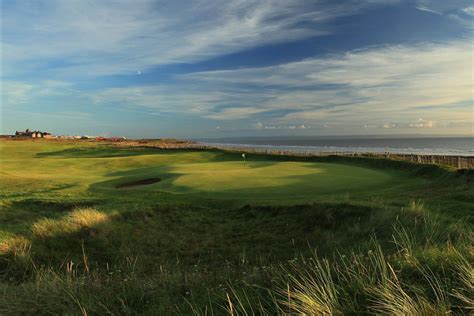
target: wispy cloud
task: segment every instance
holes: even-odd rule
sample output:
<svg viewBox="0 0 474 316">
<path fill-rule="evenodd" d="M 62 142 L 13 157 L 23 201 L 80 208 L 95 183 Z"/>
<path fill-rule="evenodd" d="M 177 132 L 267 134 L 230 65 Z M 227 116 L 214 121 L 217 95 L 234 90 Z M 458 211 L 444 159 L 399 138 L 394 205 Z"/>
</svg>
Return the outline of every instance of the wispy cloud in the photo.
<svg viewBox="0 0 474 316">
<path fill-rule="evenodd" d="M 447 43 L 425 43 L 412 45 L 382 46 L 268 67 L 202 72 L 175 77 L 175 83 L 117 88 L 110 88 L 95 92 L 82 92 L 81 96 L 90 99 L 95 106 L 110 105 L 128 108 L 143 108 L 161 113 L 171 113 L 215 120 L 235 120 L 248 119 L 261 123 L 269 129 L 273 127 L 324 125 L 362 128 L 371 125 L 381 128 L 404 128 L 433 127 L 435 122 L 439 122 L 439 126 L 447 126 L 446 122 L 460 120 L 473 116 L 472 105 L 472 54 L 470 42 L 466 40 Z M 54 95 L 54 91 L 64 92 L 68 84 L 63 82 L 47 81 L 38 87 L 30 84 L 9 83 L 8 97 L 19 102 L 34 91 Z M 471 106 L 460 107 L 455 104 L 471 102 Z M 421 114 L 424 120 L 418 120 Z"/>
<path fill-rule="evenodd" d="M 464 8 L 462 11 L 467 14 L 471 16 L 474 16 L 474 5 L 470 5 L 470 6 Z"/>
<path fill-rule="evenodd" d="M 352 119 L 374 117 L 382 118 L 392 115 L 412 117 L 423 106 L 446 104 L 447 105 L 472 99 L 472 48 L 469 40 L 446 43 L 425 43 L 413 45 L 375 47 L 322 58 L 317 58 L 271 67 L 195 73 L 184 77 L 188 80 L 206 82 L 211 85 L 224 86 L 252 85 L 259 95 L 265 90 L 272 96 L 260 105 L 261 109 L 269 111 L 277 109 L 289 109 L 293 111 L 279 119 L 310 121 L 347 116 Z M 453 108 L 453 112 L 464 116 L 470 109 Z"/>
<path fill-rule="evenodd" d="M 72 88 L 72 83 L 63 81 L 53 80 L 45 80 L 33 82 L 14 81 L 10 80 L 3 80 L 2 85 L 3 104 L 6 106 L 14 106 L 30 102 L 40 97 L 51 96 L 56 96 L 67 95 L 74 91 Z"/>
<path fill-rule="evenodd" d="M 204 117 L 219 120 L 233 120 L 238 119 L 247 118 L 251 116 L 262 112 L 266 110 L 260 108 L 254 107 L 236 107 L 234 108 L 227 108 L 221 111 L 213 113 L 207 114 Z"/>
<path fill-rule="evenodd" d="M 5 74 L 10 75 L 38 69 L 47 70 L 55 75 L 94 76 L 115 74 L 134 73 L 162 64 L 193 62 L 258 46 L 322 35 L 332 31 L 327 22 L 337 17 L 352 14 L 372 5 L 393 1 L 352 1 L 343 5 L 328 1 L 315 2 L 308 7 L 308 1 L 259 1 L 253 0 L 225 1 L 213 0 L 185 2 L 179 1 L 78 1 L 49 0 L 45 1 L 26 1 L 5 3 L 3 17 L 4 36 L 2 40 Z"/>
<path fill-rule="evenodd" d="M 439 14 L 449 14 L 461 11 L 468 6 L 472 5 L 472 1 L 468 0 L 452 0 L 448 1 L 444 0 L 416 0 L 417 7 L 420 9 L 432 12 Z"/>
<path fill-rule="evenodd" d="M 449 17 L 453 22 L 458 23 L 465 26 L 467 29 L 474 30 L 474 23 L 473 19 L 474 13 L 474 7 L 471 0 L 452 0 L 448 1 L 444 0 L 417 0 L 416 3 L 419 10 L 430 12 L 439 15 L 445 15 Z"/>
<path fill-rule="evenodd" d="M 473 116 L 472 106 L 458 107 L 458 102 L 472 102 L 472 57 L 469 41 L 458 41 L 449 43 L 427 43 L 408 46 L 383 46 L 320 58 L 316 58 L 270 67 L 204 72 L 181 76 L 180 89 L 170 86 L 110 89 L 94 97 L 97 102 L 120 101 L 146 107 L 159 111 L 174 111 L 216 120 L 235 120 L 247 118 L 265 122 L 261 125 L 269 127 L 324 125 L 361 127 L 375 123 L 378 128 L 405 129 L 434 126 L 434 121 L 440 122 L 440 127 L 447 122 Z M 419 121 L 420 114 L 427 118 Z"/>
</svg>

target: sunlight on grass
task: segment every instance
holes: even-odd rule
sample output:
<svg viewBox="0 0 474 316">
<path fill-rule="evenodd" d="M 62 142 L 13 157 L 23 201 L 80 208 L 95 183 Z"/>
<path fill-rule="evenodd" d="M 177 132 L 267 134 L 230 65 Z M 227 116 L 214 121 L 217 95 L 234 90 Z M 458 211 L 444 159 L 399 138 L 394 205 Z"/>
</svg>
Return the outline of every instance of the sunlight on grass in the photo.
<svg viewBox="0 0 474 316">
<path fill-rule="evenodd" d="M 457 289 L 453 289 L 452 296 L 460 300 L 467 310 L 474 312 L 474 269 L 472 263 L 470 262 L 455 249 L 453 247 L 451 251 L 454 251 L 456 256 L 455 257 L 457 260 L 456 265 L 457 275 L 460 281 L 463 286 Z M 473 251 L 474 247 L 470 250 Z"/>
<path fill-rule="evenodd" d="M 94 227 L 107 221 L 108 216 L 92 208 L 87 208 L 83 209 L 77 209 L 63 218 L 58 220 L 44 218 L 33 224 L 32 229 L 33 234 L 38 238 L 45 238 L 57 236 L 59 235 L 72 233 L 80 230 Z"/>
<path fill-rule="evenodd" d="M 173 182 L 173 185 L 201 191 L 218 191 L 228 189 L 270 188 L 297 184 L 302 181 L 299 176 L 315 175 L 323 172 L 323 169 L 315 168 L 310 164 L 298 163 L 278 163 L 274 164 L 260 163 L 253 163 L 245 167 L 240 163 L 231 162 L 229 163 L 197 164 L 178 166 L 172 171 L 182 175 Z"/>
<path fill-rule="evenodd" d="M 389 183 L 395 183 L 400 180 L 399 175 L 384 171 L 347 165 L 309 162 L 291 162 L 249 161 L 245 167 L 242 162 L 222 162 L 191 164 L 177 164 L 169 167 L 168 173 L 176 176 L 170 181 L 165 179 L 162 183 L 153 189 L 158 190 L 168 190 L 172 192 L 213 194 L 213 197 L 225 198 L 228 193 L 232 198 L 237 194 L 254 198 L 264 198 L 305 197 L 313 199 L 318 195 L 327 194 L 340 194 L 350 192 L 357 192 L 368 189 L 377 190 Z"/>
<path fill-rule="evenodd" d="M 73 211 L 70 215 L 68 219 L 72 224 L 81 228 L 85 228 L 94 226 L 107 220 L 107 215 L 97 211 L 94 209 L 88 208 L 86 209 L 80 209 Z"/>
<path fill-rule="evenodd" d="M 406 259 L 402 252 L 390 256 L 383 253 L 380 243 L 374 240 L 371 249 L 366 253 L 354 253 L 349 256 L 338 254 L 331 260 L 314 257 L 307 258 L 303 256 L 290 260 L 289 264 L 281 264 L 281 279 L 278 289 L 270 295 L 272 310 L 262 306 L 260 301 L 255 309 L 249 299 L 253 287 L 249 285 L 239 290 L 231 286 L 227 287 L 225 309 L 229 315 L 252 315 L 256 314 L 267 315 L 273 314 L 278 315 L 354 315 L 358 314 L 423 316 L 428 315 L 447 315 L 459 311 L 473 312 L 474 306 L 472 298 L 474 281 L 472 267 L 465 256 L 448 244 L 445 250 L 451 254 L 447 258 L 453 271 L 457 271 L 457 281 L 448 286 L 443 271 L 434 272 L 424 265 L 416 264 L 413 271 L 421 277 L 420 281 L 427 286 L 422 288 L 413 284 L 409 277 L 401 271 L 398 265 Z M 450 298 L 455 297 L 459 300 L 454 304 Z M 417 263 L 422 258 L 414 258 Z M 196 305 L 194 310 L 198 310 Z"/>
<path fill-rule="evenodd" d="M 339 305 L 338 298 L 338 292 L 332 277 L 330 263 L 326 260 L 318 260 L 314 261 L 310 260 L 310 263 L 305 270 L 301 270 L 301 266 L 293 266 L 294 271 L 289 273 L 291 286 L 289 285 L 286 293 L 288 300 L 283 302 L 288 305 L 289 309 L 301 315 L 342 315 Z M 297 270 L 297 274 L 293 273 Z"/>
<path fill-rule="evenodd" d="M 8 254 L 12 255 L 16 257 L 26 257 L 30 251 L 31 245 L 30 240 L 22 236 L 14 236 L 7 238 L 0 243 L 0 254 Z"/>
<path fill-rule="evenodd" d="M 413 213 L 417 215 L 421 215 L 426 212 L 425 209 L 424 203 L 420 200 L 412 200 L 410 203 L 408 210 Z"/>
</svg>

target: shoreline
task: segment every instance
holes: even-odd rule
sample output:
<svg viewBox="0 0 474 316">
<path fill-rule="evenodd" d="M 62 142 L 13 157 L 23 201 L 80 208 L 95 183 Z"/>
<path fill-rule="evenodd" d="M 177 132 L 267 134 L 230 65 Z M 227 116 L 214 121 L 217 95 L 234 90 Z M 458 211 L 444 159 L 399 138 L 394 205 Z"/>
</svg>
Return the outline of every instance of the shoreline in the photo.
<svg viewBox="0 0 474 316">
<path fill-rule="evenodd" d="M 451 156 L 474 157 L 474 153 L 456 152 L 453 150 L 444 150 L 440 148 L 426 148 L 422 149 L 409 147 L 405 148 L 389 147 L 374 147 L 352 146 L 324 146 L 302 145 L 285 145 L 263 144 L 231 143 L 198 142 L 201 144 L 223 148 L 240 148 L 243 150 L 249 149 L 264 150 L 291 151 L 297 153 L 314 153 L 318 154 L 331 153 L 344 153 L 373 154 L 385 154 L 389 153 L 391 154 L 412 155 L 410 154 L 419 155 Z"/>
<path fill-rule="evenodd" d="M 459 169 L 474 169 L 474 156 L 452 155 L 420 154 L 394 153 L 388 152 L 367 152 L 345 151 L 303 151 L 281 150 L 270 148 L 242 147 L 238 146 L 221 146 L 214 144 L 212 145 L 208 144 L 203 147 L 210 149 L 214 149 L 232 152 L 251 154 L 259 154 L 285 156 L 306 157 L 322 157 L 335 156 L 350 157 L 373 158 L 381 158 L 393 160 L 400 160 L 423 164 L 430 164 L 450 166 Z"/>
</svg>

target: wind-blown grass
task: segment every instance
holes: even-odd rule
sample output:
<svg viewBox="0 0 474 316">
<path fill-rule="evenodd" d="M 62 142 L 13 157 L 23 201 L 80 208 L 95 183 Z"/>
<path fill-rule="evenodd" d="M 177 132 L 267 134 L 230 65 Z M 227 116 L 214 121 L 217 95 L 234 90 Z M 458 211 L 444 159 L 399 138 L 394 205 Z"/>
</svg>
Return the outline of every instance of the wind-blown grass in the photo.
<svg viewBox="0 0 474 316">
<path fill-rule="evenodd" d="M 58 220 L 46 218 L 40 220 L 32 225 L 32 232 L 35 237 L 41 239 L 69 234 L 81 230 L 94 228 L 106 222 L 108 218 L 107 215 L 90 208 L 84 209 L 76 209 L 63 218 Z"/>
<path fill-rule="evenodd" d="M 321 259 L 303 256 L 296 260 L 268 268 L 267 274 L 276 280 L 271 287 L 265 288 L 245 282 L 240 285 L 226 284 L 218 291 L 203 291 L 201 300 L 185 291 L 181 305 L 173 306 L 173 288 L 179 288 L 182 278 L 174 272 L 156 271 L 148 275 L 140 275 L 136 258 L 125 260 L 118 269 L 107 268 L 103 270 L 90 268 L 87 257 L 77 264 L 70 262 L 60 271 L 43 267 L 35 272 L 34 283 L 24 283 L 21 287 L 3 284 L 1 290 L 11 294 L 0 298 L 0 312 L 6 314 L 27 313 L 60 313 L 71 310 L 84 314 L 126 314 L 138 312 L 152 313 L 156 312 L 215 315 L 293 314 L 314 315 L 340 315 L 366 313 L 389 315 L 442 315 L 472 311 L 472 267 L 465 256 L 455 249 L 450 249 L 455 255 L 445 263 L 445 269 L 453 269 L 455 277 L 447 279 L 445 275 L 434 272 L 421 264 L 415 266 L 414 272 L 420 275 L 419 281 L 428 286 L 420 289 L 400 268 L 405 259 L 403 254 L 388 255 L 384 254 L 379 243 L 372 241 L 372 249 L 365 254 L 339 255 L 331 259 Z M 189 274 L 188 283 L 196 282 L 197 275 Z M 249 266 L 241 266 L 239 272 L 249 271 Z"/>
</svg>

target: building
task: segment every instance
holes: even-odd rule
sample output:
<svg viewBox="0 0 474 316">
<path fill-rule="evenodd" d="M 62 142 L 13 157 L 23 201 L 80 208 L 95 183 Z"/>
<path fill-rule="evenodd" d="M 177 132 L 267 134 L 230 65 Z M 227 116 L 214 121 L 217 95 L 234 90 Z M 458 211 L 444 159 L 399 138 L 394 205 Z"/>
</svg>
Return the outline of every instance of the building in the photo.
<svg viewBox="0 0 474 316">
<path fill-rule="evenodd" d="M 35 130 L 36 131 L 32 131 L 29 129 L 24 130 L 26 131 L 16 131 L 15 134 L 16 137 L 20 137 L 39 138 L 51 138 L 53 137 L 51 133 L 39 131 Z"/>
</svg>

